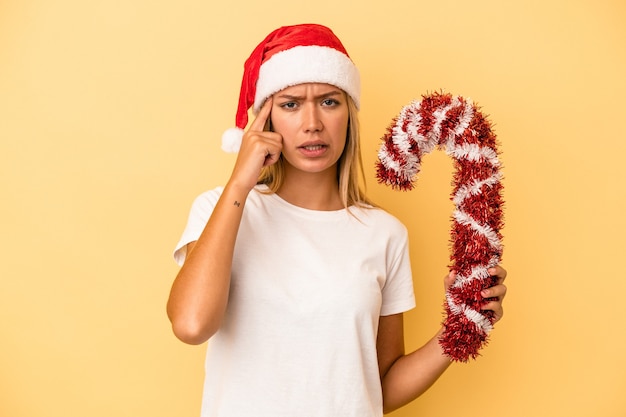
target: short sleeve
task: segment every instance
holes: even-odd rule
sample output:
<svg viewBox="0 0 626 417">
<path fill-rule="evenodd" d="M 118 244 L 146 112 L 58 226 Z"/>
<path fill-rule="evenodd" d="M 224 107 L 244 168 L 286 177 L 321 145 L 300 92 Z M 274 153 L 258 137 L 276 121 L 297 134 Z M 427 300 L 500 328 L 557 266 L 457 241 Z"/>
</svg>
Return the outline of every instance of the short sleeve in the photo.
<svg viewBox="0 0 626 417">
<path fill-rule="evenodd" d="M 410 259 L 408 240 L 408 233 L 404 227 L 402 233 L 397 235 L 397 239 L 396 244 L 389 245 L 391 253 L 388 254 L 389 263 L 387 278 L 382 290 L 382 298 L 381 315 L 385 316 L 405 312 L 414 308 L 416 304 L 415 300 Z"/>
<path fill-rule="evenodd" d="M 219 187 L 212 190 L 207 191 L 199 195 L 194 201 L 191 208 L 186 226 L 179 241 L 174 250 L 173 256 L 178 265 L 182 265 L 186 257 L 186 248 L 188 243 L 198 240 L 208 221 L 223 191 L 223 187 Z"/>
</svg>

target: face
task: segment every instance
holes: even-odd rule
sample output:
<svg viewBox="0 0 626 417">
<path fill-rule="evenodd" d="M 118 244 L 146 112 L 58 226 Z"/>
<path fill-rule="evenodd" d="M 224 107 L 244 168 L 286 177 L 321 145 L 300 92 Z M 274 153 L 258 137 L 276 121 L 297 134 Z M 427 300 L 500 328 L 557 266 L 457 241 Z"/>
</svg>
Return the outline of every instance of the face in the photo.
<svg viewBox="0 0 626 417">
<path fill-rule="evenodd" d="M 271 115 L 272 129 L 283 136 L 283 154 L 286 164 L 286 168 L 310 173 L 331 172 L 336 173 L 337 162 L 343 152 L 346 142 L 348 123 L 348 106 L 346 93 L 342 90 L 331 85 L 318 83 L 307 83 L 286 88 L 273 96 L 273 105 Z"/>
</svg>

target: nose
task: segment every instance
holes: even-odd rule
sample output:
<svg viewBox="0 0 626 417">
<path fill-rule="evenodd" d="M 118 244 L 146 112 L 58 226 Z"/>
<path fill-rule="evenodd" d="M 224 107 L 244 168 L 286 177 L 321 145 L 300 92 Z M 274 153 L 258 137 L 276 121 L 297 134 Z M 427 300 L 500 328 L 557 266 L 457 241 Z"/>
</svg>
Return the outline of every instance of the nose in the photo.
<svg viewBox="0 0 626 417">
<path fill-rule="evenodd" d="M 323 125 L 320 113 L 320 109 L 314 103 L 310 103 L 305 106 L 305 110 L 303 113 L 303 128 L 305 132 L 318 132 L 323 129 Z"/>
</svg>

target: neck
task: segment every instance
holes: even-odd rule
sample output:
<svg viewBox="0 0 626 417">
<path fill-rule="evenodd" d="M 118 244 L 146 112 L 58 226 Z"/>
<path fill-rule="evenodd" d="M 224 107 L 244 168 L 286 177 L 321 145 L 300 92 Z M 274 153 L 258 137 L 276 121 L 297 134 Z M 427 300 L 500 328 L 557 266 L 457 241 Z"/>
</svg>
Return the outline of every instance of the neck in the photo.
<svg viewBox="0 0 626 417">
<path fill-rule="evenodd" d="M 325 211 L 339 210 L 344 208 L 340 196 L 339 189 L 336 178 L 336 170 L 332 169 L 321 173 L 288 172 L 282 185 L 276 193 L 284 200 L 294 205 L 307 209 Z"/>
</svg>

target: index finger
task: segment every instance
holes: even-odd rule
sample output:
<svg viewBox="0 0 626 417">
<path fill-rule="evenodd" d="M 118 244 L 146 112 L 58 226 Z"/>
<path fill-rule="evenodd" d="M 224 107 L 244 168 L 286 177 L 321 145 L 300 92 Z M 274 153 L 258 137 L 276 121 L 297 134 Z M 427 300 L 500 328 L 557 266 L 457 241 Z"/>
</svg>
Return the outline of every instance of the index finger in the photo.
<svg viewBox="0 0 626 417">
<path fill-rule="evenodd" d="M 261 108 L 258 114 L 252 123 L 249 130 L 256 131 L 263 131 L 268 118 L 271 112 L 272 102 L 273 98 L 270 96 L 265 102 Z"/>
</svg>

